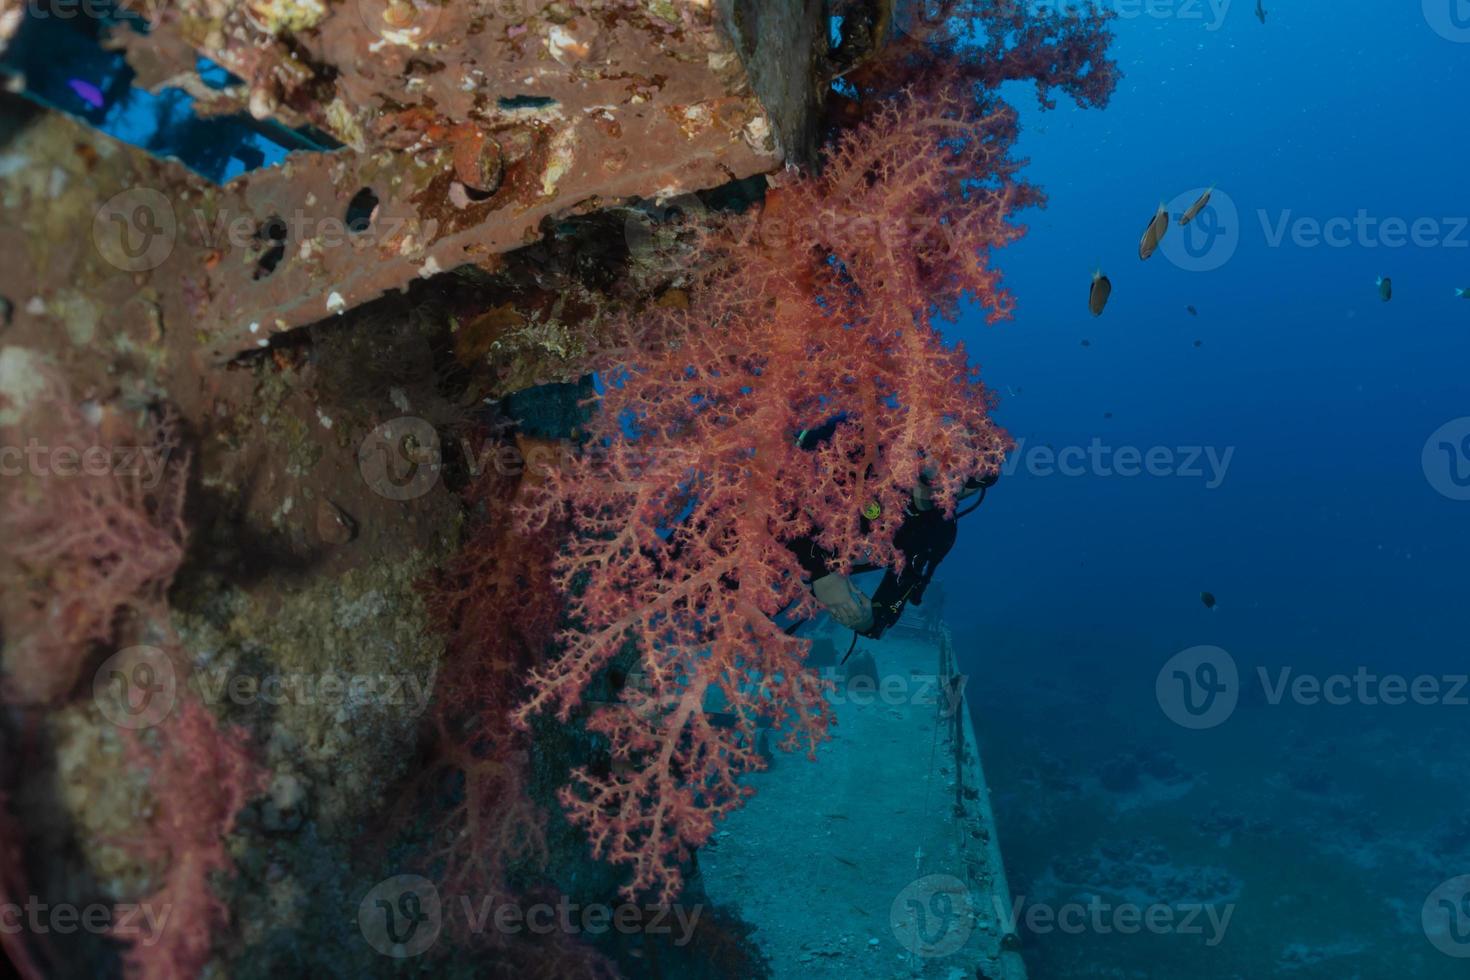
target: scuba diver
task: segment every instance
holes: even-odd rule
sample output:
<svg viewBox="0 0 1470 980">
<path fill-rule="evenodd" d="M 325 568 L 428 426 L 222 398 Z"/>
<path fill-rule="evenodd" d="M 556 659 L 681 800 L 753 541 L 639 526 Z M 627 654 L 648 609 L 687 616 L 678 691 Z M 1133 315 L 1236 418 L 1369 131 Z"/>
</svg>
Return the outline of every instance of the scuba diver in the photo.
<svg viewBox="0 0 1470 980">
<path fill-rule="evenodd" d="M 986 491 L 997 482 L 998 474 L 968 480 L 958 499 L 963 500 L 979 494 L 974 504 L 950 517 L 934 505 L 931 485 L 934 474 L 924 473 L 914 488 L 893 542 L 905 560 L 901 573 L 888 568 L 870 600 L 852 581 L 850 576 L 878 570 L 881 566 L 870 564 L 856 565 L 848 575 L 831 572 L 830 563 L 835 556 L 818 545 L 812 535 L 800 538 L 787 544 L 809 578 L 812 592 L 836 622 L 854 631 L 854 647 L 858 636 L 877 639 L 900 618 L 907 604 L 920 605 L 937 568 L 956 541 L 958 519 L 974 511 L 983 502 Z M 810 450 L 830 439 L 842 420 L 839 416 L 818 429 L 803 431 L 797 438 L 802 449 Z M 800 623 L 787 630 L 793 633 Z"/>
</svg>

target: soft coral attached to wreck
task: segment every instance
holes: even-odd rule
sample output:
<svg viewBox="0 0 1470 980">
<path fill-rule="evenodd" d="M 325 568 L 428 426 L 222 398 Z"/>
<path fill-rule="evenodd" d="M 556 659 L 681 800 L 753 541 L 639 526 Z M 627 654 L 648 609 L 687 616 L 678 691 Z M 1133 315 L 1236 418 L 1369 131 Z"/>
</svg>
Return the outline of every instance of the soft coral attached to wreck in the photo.
<svg viewBox="0 0 1470 980">
<path fill-rule="evenodd" d="M 831 715 L 803 660 L 807 644 L 787 634 L 775 618 L 815 612 L 789 543 L 812 534 L 843 570 L 860 561 L 896 563 L 892 540 L 910 487 L 930 468 L 939 505 L 950 510 L 966 479 L 998 470 L 1010 441 L 988 418 L 991 400 L 961 346 L 946 344 L 936 326 L 967 298 L 1000 320 L 1012 308 L 988 254 L 1022 234 L 1012 217 L 1041 194 L 1014 177 L 1015 113 L 990 93 L 1001 81 L 1024 76 L 1092 103 L 1105 98 L 1112 79 L 1099 18 L 1020 17 L 984 5 L 963 26 L 991 39 L 978 66 L 957 65 L 952 25 L 943 38 L 907 39 L 886 60 L 864 66 L 849 114 L 862 120 L 832 143 L 820 171 L 772 190 L 759 214 L 720 223 L 707 234 L 704 271 L 696 273 L 686 301 L 658 305 L 624 324 L 630 338 L 603 367 L 608 383 L 588 451 L 548 478 L 524 512 L 528 527 L 569 518 L 574 535 L 558 561 L 558 584 L 571 608 L 560 658 L 532 674 L 531 695 L 516 715 L 522 724 L 546 709 L 567 721 L 599 673 L 631 644 L 637 650 L 641 683 L 623 688 L 620 702 L 594 708 L 587 726 L 610 743 L 611 769 L 578 768 L 560 796 L 570 818 L 587 831 L 595 855 L 632 867 L 624 892 L 672 902 L 682 887 L 681 865 L 749 791 L 739 777 L 764 765 L 756 747 L 762 727 L 781 733 L 784 748 L 813 750 L 826 737 Z M 797 445 L 801 430 L 833 418 L 841 420 L 830 443 L 810 453 Z M 729 722 L 718 724 L 705 708 L 716 701 Z"/>
</svg>

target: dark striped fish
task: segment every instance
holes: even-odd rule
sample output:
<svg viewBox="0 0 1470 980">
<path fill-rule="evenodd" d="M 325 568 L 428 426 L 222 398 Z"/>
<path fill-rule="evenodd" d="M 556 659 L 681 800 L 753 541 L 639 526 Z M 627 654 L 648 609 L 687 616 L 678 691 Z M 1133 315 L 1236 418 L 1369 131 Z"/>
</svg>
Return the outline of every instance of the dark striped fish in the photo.
<svg viewBox="0 0 1470 980">
<path fill-rule="evenodd" d="M 1185 226 L 1191 223 L 1208 204 L 1214 189 L 1213 184 L 1179 217 L 1179 225 Z"/>
<path fill-rule="evenodd" d="M 1161 203 L 1153 218 L 1147 227 L 1140 242 L 1139 251 L 1140 260 L 1146 260 L 1153 255 L 1169 228 L 1170 220 L 1165 204 Z"/>
<path fill-rule="evenodd" d="M 1110 281 L 1099 268 L 1095 271 L 1090 289 L 1088 304 L 1091 314 L 1095 317 L 1102 314 L 1110 296 L 1112 287 Z"/>
</svg>

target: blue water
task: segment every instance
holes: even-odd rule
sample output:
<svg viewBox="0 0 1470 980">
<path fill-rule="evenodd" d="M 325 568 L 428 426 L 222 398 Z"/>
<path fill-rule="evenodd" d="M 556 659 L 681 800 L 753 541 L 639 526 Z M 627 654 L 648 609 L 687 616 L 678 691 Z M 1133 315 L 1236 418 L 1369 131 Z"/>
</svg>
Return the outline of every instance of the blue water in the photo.
<svg viewBox="0 0 1470 980">
<path fill-rule="evenodd" d="M 121 50 L 107 50 L 101 45 L 104 33 L 114 28 L 127 31 L 120 20 L 98 21 L 73 13 L 69 16 L 33 17 L 25 21 L 12 44 L 0 56 L 0 78 L 14 76 L 25 80 L 24 96 L 42 105 L 72 115 L 109 136 L 142 148 L 159 157 L 175 159 L 204 178 L 220 184 L 249 171 L 279 164 L 294 150 L 323 151 L 339 148 L 338 143 L 314 129 L 294 130 L 273 121 L 258 121 L 243 113 L 213 117 L 198 117 L 193 96 L 180 88 L 164 86 L 155 94 L 133 84 L 134 75 Z M 221 89 L 241 82 L 220 66 L 200 56 L 195 66 L 201 78 L 210 88 Z"/>
<path fill-rule="evenodd" d="M 1470 551 L 1470 503 L 1439 492 L 1470 471 L 1470 443 L 1423 452 L 1432 432 L 1470 414 L 1470 302 L 1453 291 L 1470 285 L 1470 228 L 1462 115 L 1470 45 L 1445 38 L 1430 24 L 1450 25 L 1451 0 L 1393 4 L 1268 0 L 1265 26 L 1238 0 L 1218 19 L 1206 3 L 1157 4 L 1176 16 L 1121 16 L 1113 51 L 1125 76 L 1106 111 L 1040 110 L 1024 88 L 1009 94 L 1022 113 L 1026 174 L 1048 192 L 1048 207 L 1027 214 L 1028 237 L 994 257 L 1019 301 L 1016 320 L 989 328 L 974 314 L 954 327 L 1004 401 L 998 418 L 1022 444 L 1016 465 L 969 520 L 939 576 L 961 644 L 1015 892 L 1037 889 L 1060 862 L 1139 835 L 1164 840 L 1177 866 L 1223 868 L 1241 882 L 1236 923 L 1220 947 L 1092 935 L 1024 937 L 1033 976 L 1464 977 L 1470 940 L 1448 956 L 1419 927 L 1420 906 L 1441 881 L 1470 872 L 1470 852 L 1449 828 L 1470 803 L 1463 747 L 1470 704 L 1383 705 L 1355 696 L 1341 706 L 1263 700 L 1257 666 L 1320 677 L 1357 672 L 1450 678 L 1467 671 L 1465 554 Z M 1198 644 L 1218 645 L 1239 665 L 1241 708 L 1211 730 L 1191 731 L 1168 718 L 1154 682 L 1171 655 Z M 1183 465 L 1198 448 L 1230 461 L 1221 474 L 1119 476 L 1085 464 L 1076 476 L 1032 472 L 1035 446 L 1090 447 L 1131 447 Z M 1207 236 L 1173 226 L 1160 253 L 1141 263 L 1137 241 L 1158 204 L 1219 185 L 1199 225 L 1239 244 L 1216 269 Z M 1182 767 L 1181 798 L 1149 799 L 1149 787 L 1112 793 L 1094 785 L 1098 765 L 1162 751 Z M 1421 242 L 1394 243 L 1391 229 L 1351 230 L 1340 246 L 1294 242 L 1291 228 L 1360 216 L 1421 223 Z M 1220 838 L 1200 829 L 1220 809 L 1240 811 L 1258 830 Z M 1114 286 L 1105 315 L 1091 318 L 1085 296 L 1099 264 Z M 1061 777 L 1038 788 L 1036 774 L 1054 763 Z M 1392 301 L 1380 300 L 1377 277 L 1392 277 Z"/>
<path fill-rule="evenodd" d="M 976 316 L 957 325 L 989 383 L 1004 396 L 1001 421 L 1030 445 L 1196 446 L 1235 450 L 1223 483 L 1209 490 L 1202 479 L 1014 476 L 1001 484 L 944 569 L 951 581 L 977 575 L 975 616 L 1035 616 L 1178 632 L 1181 639 L 1305 644 L 1377 663 L 1463 656 L 1463 558 L 1470 543 L 1470 505 L 1437 494 L 1422 471 L 1420 450 L 1437 426 L 1470 412 L 1464 369 L 1470 361 L 1470 301 L 1455 298 L 1452 288 L 1470 286 L 1470 235 L 1460 108 L 1470 68 L 1470 45 L 1450 43 L 1431 31 L 1416 5 L 1339 4 L 1320 0 L 1279 4 L 1262 27 L 1246 3 L 1236 2 L 1214 31 L 1206 6 L 1203 20 L 1119 18 L 1114 52 L 1126 76 L 1106 111 L 1037 111 L 1029 92 L 1012 92 L 1025 126 L 1020 148 L 1050 204 L 1028 214 L 1029 236 L 995 256 L 1019 302 L 1016 320 L 988 329 Z M 1137 240 L 1159 201 L 1214 182 L 1240 211 L 1240 244 L 1232 259 L 1212 272 L 1184 271 L 1162 254 L 1140 263 Z M 1353 218 L 1361 209 L 1374 218 L 1439 219 L 1444 247 L 1272 247 L 1264 230 L 1283 218 Z M 1105 315 L 1092 321 L 1084 299 L 1099 261 L 1115 287 Z M 1197 595 L 1204 588 L 1219 595 L 1222 615 L 1205 620 Z M 1383 304 L 1374 285 L 1378 274 L 1393 276 L 1394 298 Z"/>
</svg>

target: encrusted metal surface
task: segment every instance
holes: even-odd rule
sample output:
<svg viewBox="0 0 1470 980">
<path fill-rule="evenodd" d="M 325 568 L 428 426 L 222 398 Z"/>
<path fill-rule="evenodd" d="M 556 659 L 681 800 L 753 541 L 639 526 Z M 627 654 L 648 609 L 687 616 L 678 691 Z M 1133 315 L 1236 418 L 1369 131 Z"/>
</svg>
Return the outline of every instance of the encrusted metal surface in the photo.
<svg viewBox="0 0 1470 980">
<path fill-rule="evenodd" d="M 141 161 L 97 199 L 104 205 L 91 231 L 106 262 L 157 294 L 167 321 L 190 321 L 210 356 L 222 359 L 267 343 L 272 335 L 337 314 L 411 281 L 469 263 L 494 269 L 499 255 L 541 238 L 547 221 L 629 199 L 666 197 L 777 169 L 783 160 L 771 118 L 754 92 L 740 55 L 709 5 L 598 0 L 582 3 L 494 2 L 415 5 L 411 0 L 360 0 L 328 6 L 295 0 L 183 0 L 148 9 L 154 28 L 146 37 L 122 29 L 117 37 L 144 84 L 180 86 L 203 97 L 201 112 L 247 111 L 292 125 L 314 124 L 347 145 L 334 153 L 296 153 L 282 166 L 252 172 L 216 188 L 175 167 Z M 228 68 L 244 82 L 222 91 L 208 91 L 190 74 L 190 48 Z"/>
</svg>

